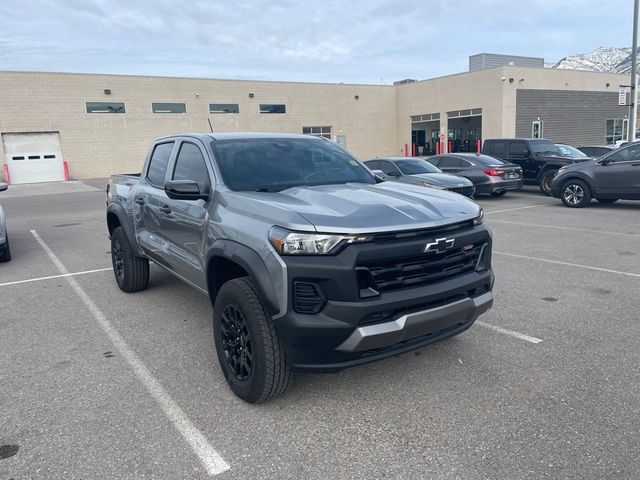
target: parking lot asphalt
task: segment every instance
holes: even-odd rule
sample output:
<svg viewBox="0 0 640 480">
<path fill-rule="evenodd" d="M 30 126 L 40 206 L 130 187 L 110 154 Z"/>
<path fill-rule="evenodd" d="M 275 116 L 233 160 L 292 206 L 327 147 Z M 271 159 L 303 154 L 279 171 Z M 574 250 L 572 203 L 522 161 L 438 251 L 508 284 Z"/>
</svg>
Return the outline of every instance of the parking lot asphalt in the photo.
<svg viewBox="0 0 640 480">
<path fill-rule="evenodd" d="M 43 188 L 33 197 L 26 186 L 13 187 L 13 195 L 0 198 L 7 215 L 14 259 L 0 268 L 0 479 L 47 478 L 352 478 L 509 479 L 532 478 L 629 479 L 640 478 L 640 201 L 571 209 L 529 187 L 501 198 L 479 197 L 494 235 L 495 305 L 466 333 L 410 353 L 331 375 L 298 375 L 287 393 L 265 405 L 249 405 L 236 398 L 227 387 L 213 352 L 210 303 L 207 298 L 153 265 L 149 289 L 129 296 L 117 288 L 110 267 L 109 245 L 105 225 L 102 180 L 50 194 Z M 15 455 L 2 454 L 9 444 L 20 447 Z M 61 266 L 74 276 L 61 276 Z"/>
</svg>

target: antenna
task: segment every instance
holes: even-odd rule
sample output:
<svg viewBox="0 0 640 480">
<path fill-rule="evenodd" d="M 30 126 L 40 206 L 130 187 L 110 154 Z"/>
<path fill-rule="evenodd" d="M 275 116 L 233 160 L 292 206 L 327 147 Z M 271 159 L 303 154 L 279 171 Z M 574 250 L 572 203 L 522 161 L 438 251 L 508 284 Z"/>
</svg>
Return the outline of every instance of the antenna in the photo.
<svg viewBox="0 0 640 480">
<path fill-rule="evenodd" d="M 207 118 L 208 123 L 210 128 L 211 133 L 213 133 L 214 132 L 211 122 L 209 118 Z"/>
</svg>

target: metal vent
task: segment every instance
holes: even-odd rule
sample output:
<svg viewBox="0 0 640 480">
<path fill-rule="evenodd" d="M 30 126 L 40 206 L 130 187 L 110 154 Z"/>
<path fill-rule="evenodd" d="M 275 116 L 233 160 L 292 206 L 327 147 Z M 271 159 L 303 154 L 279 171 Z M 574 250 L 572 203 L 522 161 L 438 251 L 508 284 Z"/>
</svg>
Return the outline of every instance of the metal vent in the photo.
<svg viewBox="0 0 640 480">
<path fill-rule="evenodd" d="M 294 284 L 294 310 L 299 313 L 308 314 L 316 314 L 321 311 L 325 303 L 325 299 L 317 285 L 312 283 L 296 281 Z"/>
</svg>

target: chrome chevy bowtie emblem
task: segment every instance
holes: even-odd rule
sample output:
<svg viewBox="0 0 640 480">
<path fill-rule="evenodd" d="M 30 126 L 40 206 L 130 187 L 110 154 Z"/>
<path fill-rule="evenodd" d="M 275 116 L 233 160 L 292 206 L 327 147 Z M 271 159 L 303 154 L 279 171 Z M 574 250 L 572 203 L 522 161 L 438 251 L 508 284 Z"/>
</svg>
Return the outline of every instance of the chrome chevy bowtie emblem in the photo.
<svg viewBox="0 0 640 480">
<path fill-rule="evenodd" d="M 453 248 L 455 241 L 455 239 L 440 238 L 435 240 L 436 241 L 428 243 L 425 247 L 424 252 L 430 252 L 443 253 L 447 250 Z"/>
</svg>

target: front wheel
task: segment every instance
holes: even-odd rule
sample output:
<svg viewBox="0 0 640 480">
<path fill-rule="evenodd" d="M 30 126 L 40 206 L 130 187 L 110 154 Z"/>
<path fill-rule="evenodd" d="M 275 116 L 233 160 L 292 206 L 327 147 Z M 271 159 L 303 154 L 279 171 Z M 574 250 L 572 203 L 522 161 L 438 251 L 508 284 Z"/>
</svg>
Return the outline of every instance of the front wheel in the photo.
<svg viewBox="0 0 640 480">
<path fill-rule="evenodd" d="M 552 184 L 553 179 L 558 171 L 556 170 L 548 170 L 542 174 L 540 179 L 539 186 L 540 190 L 546 195 L 551 196 Z"/>
<path fill-rule="evenodd" d="M 584 182 L 580 180 L 569 180 L 564 185 L 562 189 L 561 199 L 565 206 L 572 208 L 580 208 L 585 207 L 591 202 L 591 193 L 588 185 Z"/>
<path fill-rule="evenodd" d="M 232 391 L 239 397 L 249 403 L 260 403 L 270 399 L 284 392 L 290 382 L 290 371 L 285 353 L 273 324 L 264 307 L 253 283 L 247 276 L 228 281 L 221 288 L 216 298 L 214 306 L 213 323 L 214 339 L 218 360 L 226 380 Z"/>
</svg>

